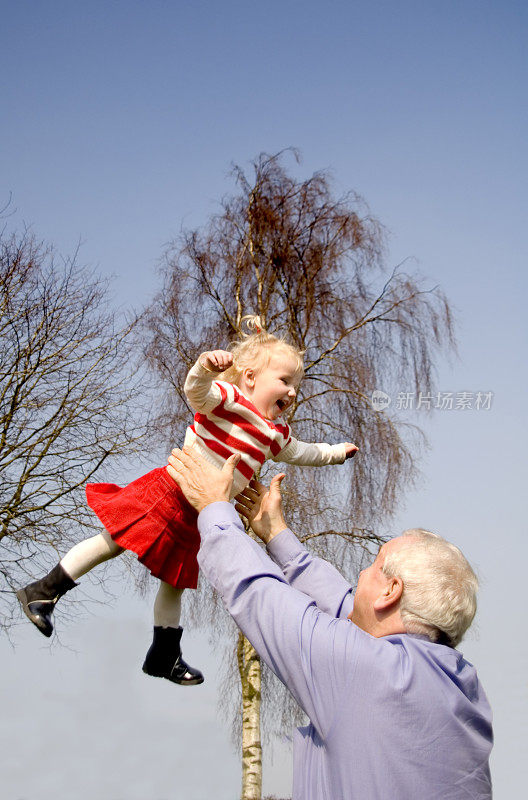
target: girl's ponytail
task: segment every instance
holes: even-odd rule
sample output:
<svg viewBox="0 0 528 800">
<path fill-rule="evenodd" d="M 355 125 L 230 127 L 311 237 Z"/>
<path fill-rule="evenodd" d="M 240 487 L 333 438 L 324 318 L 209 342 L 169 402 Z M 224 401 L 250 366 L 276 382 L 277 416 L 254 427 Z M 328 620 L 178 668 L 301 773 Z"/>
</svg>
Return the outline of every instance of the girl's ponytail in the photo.
<svg viewBox="0 0 528 800">
<path fill-rule="evenodd" d="M 245 323 L 246 326 L 251 333 L 246 333 L 241 330 L 241 335 L 245 338 L 253 334 L 259 335 L 265 333 L 267 333 L 264 328 L 262 324 L 260 316 L 247 314 L 242 317 L 241 323 Z"/>
</svg>

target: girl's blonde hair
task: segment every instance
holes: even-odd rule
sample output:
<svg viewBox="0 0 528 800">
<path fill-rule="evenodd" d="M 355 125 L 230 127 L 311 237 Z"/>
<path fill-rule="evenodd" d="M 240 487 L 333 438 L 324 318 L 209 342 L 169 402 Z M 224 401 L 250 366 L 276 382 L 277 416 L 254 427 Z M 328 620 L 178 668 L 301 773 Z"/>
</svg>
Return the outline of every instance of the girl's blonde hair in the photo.
<svg viewBox="0 0 528 800">
<path fill-rule="evenodd" d="M 246 315 L 242 319 L 250 333 L 241 332 L 242 338 L 230 344 L 229 349 L 233 354 L 233 364 L 217 378 L 237 385 L 244 369 L 250 367 L 257 373 L 267 367 L 274 352 L 279 350 L 296 361 L 296 373 L 300 378 L 304 374 L 303 353 L 286 341 L 267 332 L 263 327 L 259 316 L 251 315 Z"/>
</svg>

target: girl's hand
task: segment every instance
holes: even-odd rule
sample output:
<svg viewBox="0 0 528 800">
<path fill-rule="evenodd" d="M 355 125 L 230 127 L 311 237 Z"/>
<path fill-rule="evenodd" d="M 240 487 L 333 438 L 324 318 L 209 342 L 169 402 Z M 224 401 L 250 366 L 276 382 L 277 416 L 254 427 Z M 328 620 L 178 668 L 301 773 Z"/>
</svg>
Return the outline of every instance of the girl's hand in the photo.
<svg viewBox="0 0 528 800">
<path fill-rule="evenodd" d="M 246 519 L 257 536 L 267 544 L 276 535 L 287 528 L 283 515 L 280 488 L 280 484 L 285 475 L 281 473 L 273 478 L 269 488 L 254 479 L 250 483 L 243 492 L 236 496 L 235 509 Z"/>
<path fill-rule="evenodd" d="M 355 444 L 351 443 L 345 443 L 346 460 L 347 459 L 353 458 L 358 451 L 359 449 Z"/>
<path fill-rule="evenodd" d="M 203 366 L 211 371 L 221 373 L 230 367 L 233 362 L 233 356 L 230 352 L 223 350 L 206 351 L 200 355 L 199 360 L 202 365 Z"/>
</svg>

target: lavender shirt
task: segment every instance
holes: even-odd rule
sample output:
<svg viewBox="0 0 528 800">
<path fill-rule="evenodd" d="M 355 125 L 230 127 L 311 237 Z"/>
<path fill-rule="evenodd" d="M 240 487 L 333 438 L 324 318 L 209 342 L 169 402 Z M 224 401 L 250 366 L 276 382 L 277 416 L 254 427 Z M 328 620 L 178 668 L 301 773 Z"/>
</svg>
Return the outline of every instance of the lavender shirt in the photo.
<svg viewBox="0 0 528 800">
<path fill-rule="evenodd" d="M 488 760 L 492 744 L 491 710 L 473 666 L 456 650 L 407 633 L 374 638 L 346 619 L 353 606 L 351 586 L 329 563 L 312 556 L 287 529 L 273 539 L 268 549 L 274 561 L 246 535 L 236 512 L 229 503 L 212 503 L 199 514 L 198 522 L 202 543 L 198 558 L 202 571 L 220 594 L 230 614 L 270 668 L 285 683 L 307 715 L 311 723 L 295 732 L 293 800 L 486 800 L 492 797 Z"/>
</svg>

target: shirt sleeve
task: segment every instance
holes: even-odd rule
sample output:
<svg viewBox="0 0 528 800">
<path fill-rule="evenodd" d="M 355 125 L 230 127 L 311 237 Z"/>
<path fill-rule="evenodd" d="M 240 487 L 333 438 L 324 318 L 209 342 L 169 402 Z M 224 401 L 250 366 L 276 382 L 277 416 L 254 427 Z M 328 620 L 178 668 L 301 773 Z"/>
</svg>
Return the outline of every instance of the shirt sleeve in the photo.
<svg viewBox="0 0 528 800">
<path fill-rule="evenodd" d="M 336 619 L 318 608 L 312 598 L 287 583 L 284 574 L 260 546 L 246 534 L 236 512 L 230 504 L 224 502 L 210 504 L 198 516 L 198 525 L 202 540 L 198 560 L 203 573 L 221 595 L 227 610 L 261 657 L 289 689 L 321 736 L 325 736 L 339 708 L 356 660 L 355 643 L 358 629 L 349 621 Z"/>
<path fill-rule="evenodd" d="M 275 461 L 288 463 L 303 466 L 322 466 L 345 463 L 346 458 L 345 443 L 333 445 L 325 443 L 309 443 L 301 441 L 291 437 L 289 443 L 272 459 Z"/>
<path fill-rule="evenodd" d="M 306 594 L 313 599 L 321 610 L 337 618 L 346 619 L 353 608 L 353 590 L 350 584 L 335 567 L 323 559 L 313 556 L 301 543 L 292 531 L 286 529 L 272 539 L 267 548 L 269 554 L 282 571 L 287 581 L 290 585 Z"/>
<path fill-rule="evenodd" d="M 190 405 L 194 411 L 206 413 L 217 405 L 221 398 L 221 393 L 218 387 L 214 382 L 217 378 L 218 374 L 206 368 L 198 360 L 191 369 L 188 374 L 184 386 L 184 392 Z"/>
</svg>

